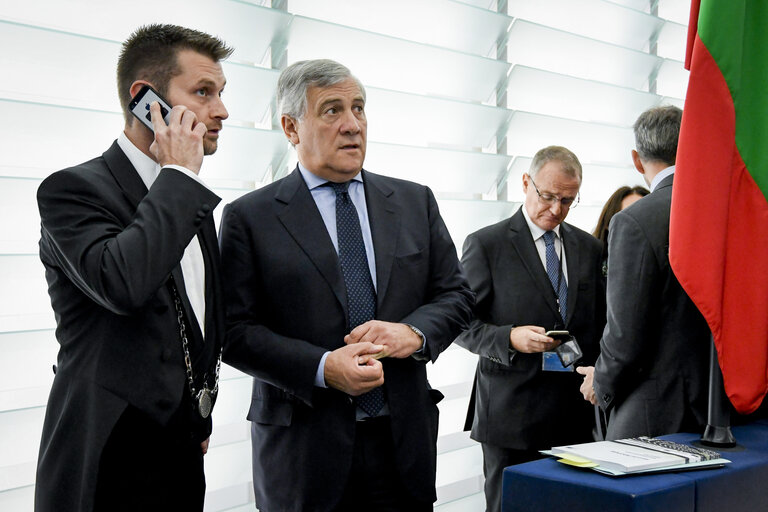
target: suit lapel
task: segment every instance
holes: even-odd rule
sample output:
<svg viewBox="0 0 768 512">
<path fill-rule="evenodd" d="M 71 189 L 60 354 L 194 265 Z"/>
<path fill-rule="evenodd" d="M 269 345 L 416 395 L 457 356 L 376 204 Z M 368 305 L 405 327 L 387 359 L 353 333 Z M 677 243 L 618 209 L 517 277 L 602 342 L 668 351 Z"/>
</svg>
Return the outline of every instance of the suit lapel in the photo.
<svg viewBox="0 0 768 512">
<path fill-rule="evenodd" d="M 278 214 L 278 218 L 294 240 L 307 255 L 330 286 L 345 311 L 347 310 L 346 291 L 338 260 L 338 256 L 314 200 L 297 167 L 294 171 L 282 181 L 275 195 L 275 200 L 282 204 L 283 208 Z"/>
<path fill-rule="evenodd" d="M 523 215 L 521 207 L 516 214 L 511 217 L 510 222 L 510 242 L 518 253 L 520 259 L 542 295 L 546 298 L 546 302 L 555 314 L 559 317 L 559 313 L 552 285 L 541 262 L 541 259 L 537 250 L 530 231 Z"/>
<path fill-rule="evenodd" d="M 111 173 L 115 179 L 131 205 L 136 208 L 148 191 L 141 178 L 127 157 L 120 148 L 116 140 L 109 149 L 103 153 L 103 157 Z"/>
<path fill-rule="evenodd" d="M 561 239 L 564 243 L 565 249 L 568 278 L 567 315 L 565 322 L 566 326 L 574 313 L 578 294 L 579 282 L 580 255 L 576 240 L 571 227 L 565 223 L 561 223 L 560 227 Z"/>
<path fill-rule="evenodd" d="M 138 173 L 115 140 L 112 145 L 103 155 L 109 169 L 130 204 L 135 209 L 147 193 L 147 189 Z M 193 311 L 187 295 L 180 263 L 174 267 L 172 273 L 186 318 L 194 318 Z M 197 322 L 187 322 L 191 330 L 191 337 L 198 343 L 202 342 L 202 332 Z M 206 284 L 209 280 L 208 265 L 206 262 Z M 215 232 L 213 237 L 215 241 Z"/>
<path fill-rule="evenodd" d="M 395 254 L 396 246 L 400 229 L 401 217 L 400 211 L 391 199 L 393 192 L 379 177 L 363 170 L 366 200 L 374 248 L 377 282 L 377 306 L 379 310 L 386 294 Z"/>
</svg>

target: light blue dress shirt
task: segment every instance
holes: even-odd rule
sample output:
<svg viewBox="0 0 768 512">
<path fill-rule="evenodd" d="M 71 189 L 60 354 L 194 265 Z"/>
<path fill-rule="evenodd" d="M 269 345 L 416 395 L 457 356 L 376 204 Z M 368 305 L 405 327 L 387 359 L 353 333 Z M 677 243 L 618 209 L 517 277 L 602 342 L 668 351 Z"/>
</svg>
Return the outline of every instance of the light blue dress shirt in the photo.
<svg viewBox="0 0 768 512">
<path fill-rule="evenodd" d="M 670 175 L 674 174 L 675 170 L 675 165 L 668 167 L 658 173 L 654 178 L 650 184 L 650 192 L 654 191 L 661 181 Z"/>
<path fill-rule="evenodd" d="M 336 221 L 336 195 L 332 188 L 324 185 L 329 181 L 313 174 L 299 163 L 298 168 L 314 199 L 335 249 L 338 254 L 338 241 Z M 362 235 L 366 251 L 367 260 L 375 290 L 377 286 L 376 279 L 375 258 L 363 182 L 362 174 L 358 173 L 350 182 L 348 191 L 351 199 L 357 211 L 361 226 Z M 326 359 L 331 351 L 327 351 L 322 357 L 317 370 L 314 382 L 315 386 L 327 388 L 324 377 L 324 370 Z"/>
</svg>

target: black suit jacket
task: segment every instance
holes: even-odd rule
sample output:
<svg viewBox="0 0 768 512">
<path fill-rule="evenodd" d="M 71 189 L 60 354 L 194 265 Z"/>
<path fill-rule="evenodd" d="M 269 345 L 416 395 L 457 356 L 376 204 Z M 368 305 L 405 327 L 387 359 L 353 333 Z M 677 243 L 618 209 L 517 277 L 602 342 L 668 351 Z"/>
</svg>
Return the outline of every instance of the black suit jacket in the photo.
<svg viewBox="0 0 768 512">
<path fill-rule="evenodd" d="M 673 176 L 663 179 L 652 193 L 615 216 L 610 224 L 607 297 L 608 301 L 607 324 L 601 342 L 601 353 L 595 366 L 594 387 L 601 407 L 610 411 L 606 437 L 612 439 L 646 435 L 655 436 L 679 432 L 681 428 L 703 428 L 706 423 L 708 381 L 709 331 L 704 319 L 678 282 L 669 264 L 669 225 Z"/>
<path fill-rule="evenodd" d="M 510 218 L 470 234 L 465 241 L 462 263 L 476 297 L 476 321 L 455 341 L 480 356 L 466 426 L 472 429 L 471 437 L 480 442 L 512 449 L 550 449 L 553 445 L 589 441 L 593 423 L 593 409 L 578 392 L 582 377 L 574 372 L 542 372 L 542 354 L 518 353 L 510 348 L 510 331 L 514 326 L 537 325 L 549 330 L 562 323 L 551 283 L 543 266 L 521 208 Z M 563 222 L 560 231 L 565 248 L 568 277 L 567 317 L 564 325 L 576 338 L 584 353 L 584 358 L 579 364 L 592 364 L 596 357 L 599 337 L 605 322 L 605 299 L 601 268 L 601 245 L 593 236 Z"/>
<path fill-rule="evenodd" d="M 184 393 L 189 394 L 175 306 L 167 284 L 170 275 L 174 275 L 187 318 L 194 318 L 185 291 L 179 263 L 188 243 L 196 233 L 202 245 L 206 274 L 206 310 L 205 341 L 197 323 L 187 321 L 196 378 L 213 366 L 224 334 L 224 313 L 220 287 L 218 246 L 211 211 L 221 199 L 194 180 L 175 170 L 162 170 L 149 192 L 116 142 L 100 157 L 49 176 L 37 190 L 41 219 L 40 257 L 45 267 L 50 297 L 57 322 L 56 337 L 61 346 L 44 423 L 37 471 L 36 510 L 91 510 L 101 451 L 115 423 L 129 404 L 162 424 L 167 424 L 180 405 Z M 210 418 L 195 425 L 202 441 L 211 432 Z"/>
<path fill-rule="evenodd" d="M 345 287 L 336 252 L 309 190 L 297 169 L 287 177 L 236 200 L 225 209 L 220 237 L 223 265 L 227 288 L 228 339 L 224 353 L 225 361 L 255 377 L 248 419 L 252 421 L 254 487 L 257 506 L 263 511 L 299 511 L 330 510 L 341 497 L 351 467 L 355 428 L 355 406 L 350 397 L 336 390 L 314 387 L 314 379 L 323 352 L 343 346 L 347 314 Z M 423 186 L 362 171 L 375 255 L 377 278 L 377 320 L 408 323 L 420 329 L 427 337 L 427 353 L 433 362 L 467 324 L 471 313 L 471 294 L 460 268 L 455 249 L 431 191 Z M 427 383 L 425 363 L 412 358 L 383 360 L 386 391 L 396 449 L 397 467 L 408 490 L 420 501 L 434 501 L 438 411 L 436 404 L 443 396 Z"/>
</svg>

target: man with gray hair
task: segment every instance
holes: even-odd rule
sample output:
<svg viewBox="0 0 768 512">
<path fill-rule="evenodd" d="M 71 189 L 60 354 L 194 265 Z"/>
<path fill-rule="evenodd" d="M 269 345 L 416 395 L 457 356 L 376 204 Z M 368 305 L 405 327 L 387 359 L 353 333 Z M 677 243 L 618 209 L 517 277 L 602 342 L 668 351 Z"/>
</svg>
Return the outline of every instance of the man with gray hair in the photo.
<svg viewBox="0 0 768 512">
<path fill-rule="evenodd" d="M 426 378 L 426 361 L 434 361 L 467 324 L 471 316 L 472 294 L 461 271 L 456 252 L 431 191 L 426 186 L 373 174 L 363 169 L 366 145 L 365 89 L 346 67 L 329 60 L 300 61 L 285 69 L 278 82 L 278 101 L 284 133 L 298 153 L 298 167 L 288 176 L 233 202 L 224 210 L 220 239 L 227 294 L 228 340 L 224 349 L 224 360 L 254 377 L 251 407 L 254 491 L 260 511 L 430 511 L 436 498 L 435 477 L 439 391 L 430 388 Z"/>
<path fill-rule="evenodd" d="M 608 304 L 607 323 L 600 345 L 600 353 L 594 368 L 580 369 L 585 376 L 581 389 L 585 399 L 597 404 L 608 413 L 607 439 L 616 439 L 640 436 L 655 436 L 680 432 L 702 432 L 706 424 L 708 377 L 709 332 L 706 322 L 674 276 L 668 257 L 670 212 L 675 161 L 682 111 L 674 106 L 655 107 L 641 114 L 634 126 L 636 149 L 631 152 L 634 165 L 650 186 L 651 194 L 613 217 L 609 232 L 607 300 Z"/>
<path fill-rule="evenodd" d="M 502 470 L 507 466 L 540 458 L 539 450 L 562 444 L 592 441 L 593 409 L 583 401 L 575 387 L 581 381 L 573 369 L 576 364 L 592 364 L 597 354 L 597 345 L 605 320 L 605 299 L 601 265 L 601 244 L 589 234 L 563 221 L 578 202 L 582 171 L 578 158 L 565 147 L 549 146 L 537 152 L 527 173 L 522 178 L 525 204 L 510 218 L 470 234 L 465 241 L 462 262 L 476 297 L 476 321 L 455 341 L 480 356 L 465 428 L 471 428 L 471 437 L 483 444 L 486 510 L 496 512 L 501 509 Z M 564 339 L 551 334 L 552 330 L 565 331 L 575 338 L 584 355 L 577 363 L 564 366 L 555 351 Z"/>
</svg>

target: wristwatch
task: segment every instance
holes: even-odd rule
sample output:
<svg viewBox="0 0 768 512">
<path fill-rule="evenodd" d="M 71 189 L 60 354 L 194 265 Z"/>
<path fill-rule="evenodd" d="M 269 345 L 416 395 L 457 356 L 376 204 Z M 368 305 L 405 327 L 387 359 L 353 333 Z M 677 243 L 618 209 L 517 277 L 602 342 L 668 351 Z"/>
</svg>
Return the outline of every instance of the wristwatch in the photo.
<svg viewBox="0 0 768 512">
<path fill-rule="evenodd" d="M 407 326 L 415 333 L 420 337 L 422 341 L 422 345 L 420 349 L 413 353 L 411 356 L 420 361 L 427 361 L 430 359 L 426 353 L 426 338 L 422 331 L 416 327 L 410 324 L 404 324 Z"/>
</svg>

